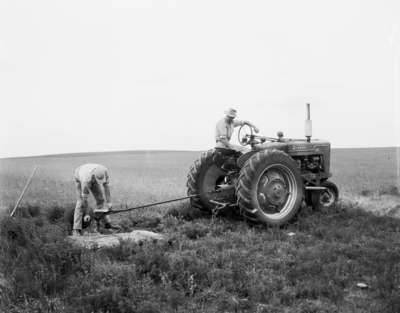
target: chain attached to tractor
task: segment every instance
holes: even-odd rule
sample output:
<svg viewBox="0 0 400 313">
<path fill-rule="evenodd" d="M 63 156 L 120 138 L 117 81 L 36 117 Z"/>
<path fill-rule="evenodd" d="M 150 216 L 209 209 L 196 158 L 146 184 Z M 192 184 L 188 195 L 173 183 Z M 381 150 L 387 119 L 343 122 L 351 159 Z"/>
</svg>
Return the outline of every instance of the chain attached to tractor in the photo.
<svg viewBox="0 0 400 313">
<path fill-rule="evenodd" d="M 164 201 L 152 203 L 134 207 L 116 210 L 107 210 L 109 211 L 101 210 L 94 210 L 94 220 L 98 223 L 104 216 L 127 212 L 140 209 L 154 206 L 169 203 L 176 202 L 201 196 L 203 194 L 195 194 L 184 197 L 182 197 Z M 216 206 L 215 210 L 218 211 L 224 208 L 230 204 L 228 203 L 223 203 L 216 201 L 211 200 L 211 202 L 216 204 Z M 208 194 L 214 194 L 219 193 L 223 190 L 215 190 L 217 191 L 212 191 L 205 193 Z"/>
</svg>

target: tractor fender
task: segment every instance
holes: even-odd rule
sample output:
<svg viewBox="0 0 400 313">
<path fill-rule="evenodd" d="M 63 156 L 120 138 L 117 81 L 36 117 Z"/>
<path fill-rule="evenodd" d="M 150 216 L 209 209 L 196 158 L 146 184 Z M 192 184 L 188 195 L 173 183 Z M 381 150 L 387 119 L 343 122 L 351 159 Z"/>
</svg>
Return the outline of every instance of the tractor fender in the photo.
<svg viewBox="0 0 400 313">
<path fill-rule="evenodd" d="M 261 151 L 267 150 L 271 151 L 274 150 L 278 150 L 282 151 L 286 153 L 288 152 L 288 144 L 283 142 L 268 142 L 270 143 L 265 143 L 256 145 L 252 150 L 244 154 L 238 158 L 237 162 L 238 168 L 242 168 L 249 159 L 255 154 Z"/>
</svg>

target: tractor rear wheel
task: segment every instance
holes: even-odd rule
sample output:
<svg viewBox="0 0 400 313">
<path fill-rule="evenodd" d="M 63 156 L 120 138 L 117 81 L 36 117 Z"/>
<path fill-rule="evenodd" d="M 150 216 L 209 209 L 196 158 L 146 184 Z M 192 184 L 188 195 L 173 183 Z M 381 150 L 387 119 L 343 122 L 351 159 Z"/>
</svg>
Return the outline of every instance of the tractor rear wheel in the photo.
<svg viewBox="0 0 400 313">
<path fill-rule="evenodd" d="M 304 192 L 303 182 L 300 171 L 295 161 L 284 152 L 276 150 L 266 150 L 254 154 L 245 164 L 241 170 L 236 189 L 237 198 L 240 210 L 245 217 L 251 220 L 255 220 L 272 225 L 281 225 L 287 223 L 294 217 L 301 205 L 303 200 Z"/>
<path fill-rule="evenodd" d="M 320 186 L 322 187 L 326 187 L 326 190 L 319 191 L 313 192 L 311 198 L 313 207 L 318 210 L 325 209 L 331 209 L 335 208 L 337 202 L 339 197 L 339 191 L 337 186 L 332 182 L 328 181 L 323 181 Z"/>
<path fill-rule="evenodd" d="M 216 162 L 219 156 L 217 151 L 213 149 L 205 152 L 198 158 L 190 168 L 187 178 L 187 195 L 199 195 L 190 199 L 191 203 L 191 206 L 210 213 L 217 205 L 212 201 L 227 202 L 234 203 L 235 199 L 235 190 L 233 184 L 231 189 L 223 190 L 225 191 L 220 190 L 216 193 L 219 185 L 228 183 L 226 181 L 228 172 L 222 169 L 218 161 Z"/>
</svg>

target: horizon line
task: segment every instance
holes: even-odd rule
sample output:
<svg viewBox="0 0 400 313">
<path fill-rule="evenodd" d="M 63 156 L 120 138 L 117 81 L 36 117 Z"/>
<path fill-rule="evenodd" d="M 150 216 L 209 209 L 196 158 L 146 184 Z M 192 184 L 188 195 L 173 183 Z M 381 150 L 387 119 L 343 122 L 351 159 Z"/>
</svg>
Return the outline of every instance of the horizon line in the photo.
<svg viewBox="0 0 400 313">
<path fill-rule="evenodd" d="M 80 156 L 98 154 L 109 154 L 126 153 L 130 153 L 139 152 L 137 153 L 156 152 L 196 152 L 207 151 L 205 150 L 184 150 L 176 149 L 178 150 L 170 149 L 140 149 L 136 150 L 117 150 L 97 151 L 75 152 L 68 152 L 49 154 L 28 155 L 22 156 L 16 156 L 0 157 L 0 160 L 9 159 L 32 158 L 49 157 L 76 156 Z M 332 150 L 357 149 L 387 149 L 389 148 L 400 149 L 400 146 L 380 146 L 378 147 L 331 147 Z"/>
</svg>

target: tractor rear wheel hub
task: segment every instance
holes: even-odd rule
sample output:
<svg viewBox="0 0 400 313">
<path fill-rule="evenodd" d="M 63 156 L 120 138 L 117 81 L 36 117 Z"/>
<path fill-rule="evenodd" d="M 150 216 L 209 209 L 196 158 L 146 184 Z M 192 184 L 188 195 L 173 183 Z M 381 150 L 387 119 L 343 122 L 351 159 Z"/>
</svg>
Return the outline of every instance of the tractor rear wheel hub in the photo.
<svg viewBox="0 0 400 313">
<path fill-rule="evenodd" d="M 284 181 L 278 178 L 276 178 L 269 181 L 268 182 L 268 183 L 263 186 L 262 190 L 260 190 L 266 199 L 266 201 L 270 204 L 278 206 L 282 205 L 286 202 L 288 194 L 288 192 Z"/>
</svg>

